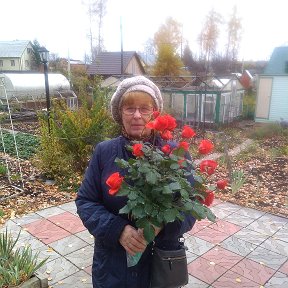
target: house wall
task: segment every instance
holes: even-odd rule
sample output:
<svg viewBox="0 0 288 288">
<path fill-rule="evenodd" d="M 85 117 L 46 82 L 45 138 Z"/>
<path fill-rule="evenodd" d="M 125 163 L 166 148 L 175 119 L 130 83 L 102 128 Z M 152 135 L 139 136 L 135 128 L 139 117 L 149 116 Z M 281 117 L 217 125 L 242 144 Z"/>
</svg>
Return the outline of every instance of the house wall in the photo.
<svg viewBox="0 0 288 288">
<path fill-rule="evenodd" d="M 288 76 L 260 76 L 258 83 L 257 98 L 256 105 L 255 122 L 271 122 L 280 121 L 282 117 L 282 119 L 288 120 Z"/>
<path fill-rule="evenodd" d="M 137 60 L 136 61 L 136 57 L 133 57 L 127 66 L 127 68 L 125 70 L 125 74 L 138 75 L 143 75 L 143 73 L 141 69 Z"/>
<path fill-rule="evenodd" d="M 23 52 L 21 56 L 21 57 L 1 58 L 0 59 L 0 71 L 27 71 L 31 70 L 32 62 L 34 53 L 32 47 L 33 46 L 29 43 Z M 11 60 L 14 60 L 15 65 L 13 67 L 11 64 Z"/>
<path fill-rule="evenodd" d="M 272 121 L 280 121 L 282 117 L 282 119 L 288 120 L 288 76 L 274 76 L 272 88 L 272 95 L 270 105 L 270 111 L 269 120 Z"/>
</svg>

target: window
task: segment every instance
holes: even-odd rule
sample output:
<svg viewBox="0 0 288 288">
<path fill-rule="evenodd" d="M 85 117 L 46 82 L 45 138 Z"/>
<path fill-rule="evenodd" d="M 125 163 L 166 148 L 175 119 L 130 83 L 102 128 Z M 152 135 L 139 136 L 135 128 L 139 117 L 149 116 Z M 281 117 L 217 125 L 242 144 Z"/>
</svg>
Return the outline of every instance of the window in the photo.
<svg viewBox="0 0 288 288">
<path fill-rule="evenodd" d="M 0 67 L 3 67 L 3 60 L 0 60 Z"/>
<path fill-rule="evenodd" d="M 27 60 L 25 60 L 25 67 L 29 67 L 29 61 Z"/>
<path fill-rule="evenodd" d="M 32 48 L 27 48 L 27 52 L 28 54 L 32 54 Z"/>
<path fill-rule="evenodd" d="M 15 60 L 11 60 L 11 66 L 15 66 Z"/>
</svg>

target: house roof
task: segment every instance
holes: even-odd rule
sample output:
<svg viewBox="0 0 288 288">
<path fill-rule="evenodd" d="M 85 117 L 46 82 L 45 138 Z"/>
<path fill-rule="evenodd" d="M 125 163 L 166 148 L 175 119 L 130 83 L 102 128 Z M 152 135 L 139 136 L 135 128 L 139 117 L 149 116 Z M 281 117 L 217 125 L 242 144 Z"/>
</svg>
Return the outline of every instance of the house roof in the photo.
<svg viewBox="0 0 288 288">
<path fill-rule="evenodd" d="M 282 47 L 277 47 L 274 49 L 270 59 L 266 67 L 265 66 L 264 74 L 287 74 L 287 71 L 285 71 L 286 66 L 288 62 L 288 46 L 280 46 Z"/>
<path fill-rule="evenodd" d="M 3 58 L 18 58 L 22 56 L 23 52 L 29 43 L 31 41 L 27 40 L 16 40 L 12 41 L 0 41 L 0 57 Z"/>
<path fill-rule="evenodd" d="M 121 52 L 102 52 L 97 55 L 95 60 L 89 67 L 87 71 L 88 74 L 91 75 L 99 74 L 100 75 L 121 75 Z M 141 68 L 142 66 L 140 59 L 138 55 L 135 51 L 124 51 L 123 54 L 123 70 L 124 72 L 131 59 L 135 56 L 139 64 Z M 143 71 L 144 73 L 144 68 Z"/>
</svg>

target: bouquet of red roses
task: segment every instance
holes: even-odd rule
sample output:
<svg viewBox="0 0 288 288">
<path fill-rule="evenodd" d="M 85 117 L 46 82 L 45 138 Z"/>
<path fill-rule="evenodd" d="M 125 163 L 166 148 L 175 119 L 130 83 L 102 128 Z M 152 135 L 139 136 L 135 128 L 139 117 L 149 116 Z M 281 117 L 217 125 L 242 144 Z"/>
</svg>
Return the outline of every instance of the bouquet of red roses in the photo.
<svg viewBox="0 0 288 288">
<path fill-rule="evenodd" d="M 152 241 L 155 237 L 155 226 L 160 227 L 177 219 L 183 220 L 186 213 L 192 214 L 198 220 L 206 218 L 212 221 L 215 221 L 215 216 L 209 208 L 214 198 L 214 192 L 217 188 L 224 189 L 227 184 L 227 180 L 220 180 L 214 185 L 208 186 L 207 180 L 214 172 L 217 166 L 217 162 L 213 160 L 205 160 L 201 161 L 199 167 L 196 167 L 190 157 L 187 157 L 189 148 L 196 134 L 193 129 L 185 125 L 182 130 L 181 135 L 181 139 L 177 143 L 173 141 L 173 133 L 177 125 L 175 119 L 168 114 L 160 116 L 154 113 L 154 119 L 145 125 L 154 131 L 155 138 L 158 133 L 162 139 L 166 142 L 164 146 L 159 147 L 153 143 L 144 143 L 140 141 L 135 141 L 128 147 L 136 158 L 131 158 L 127 161 L 122 159 L 115 159 L 116 163 L 128 173 L 122 175 L 118 172 L 113 174 L 107 179 L 106 183 L 110 187 L 109 191 L 110 195 L 127 196 L 127 204 L 118 212 L 130 215 L 135 221 L 137 227 L 143 230 L 144 236 L 148 243 Z M 198 148 L 199 154 L 207 154 L 211 152 L 214 147 L 213 143 L 209 140 L 204 139 L 200 141 Z"/>
</svg>

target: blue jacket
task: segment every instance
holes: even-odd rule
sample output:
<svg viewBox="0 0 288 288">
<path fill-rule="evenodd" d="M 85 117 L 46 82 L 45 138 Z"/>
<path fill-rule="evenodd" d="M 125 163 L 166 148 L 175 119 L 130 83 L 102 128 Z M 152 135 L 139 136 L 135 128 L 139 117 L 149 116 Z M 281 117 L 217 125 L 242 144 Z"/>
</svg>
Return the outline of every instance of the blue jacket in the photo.
<svg viewBox="0 0 288 288">
<path fill-rule="evenodd" d="M 151 244 L 149 244 L 140 259 L 139 263 L 133 267 L 127 268 L 126 255 L 125 249 L 120 244 L 119 239 L 123 229 L 128 224 L 135 226 L 126 216 L 117 212 L 126 204 L 127 197 L 111 196 L 108 193 L 108 187 L 106 183 L 107 178 L 114 172 L 119 172 L 123 175 L 124 171 L 115 164 L 116 157 L 127 160 L 132 156 L 127 150 L 125 146 L 129 144 L 129 140 L 120 135 L 118 138 L 102 142 L 96 146 L 78 193 L 76 200 L 77 211 L 83 223 L 88 230 L 95 238 L 94 253 L 92 271 L 93 288 L 148 288 L 150 283 L 151 251 Z M 158 235 L 155 240 L 156 245 L 163 248 L 172 249 L 176 248 L 179 244 L 178 240 L 183 234 L 191 229 L 196 220 L 191 216 L 187 216 L 183 222 L 177 221 L 167 224 Z"/>
</svg>

